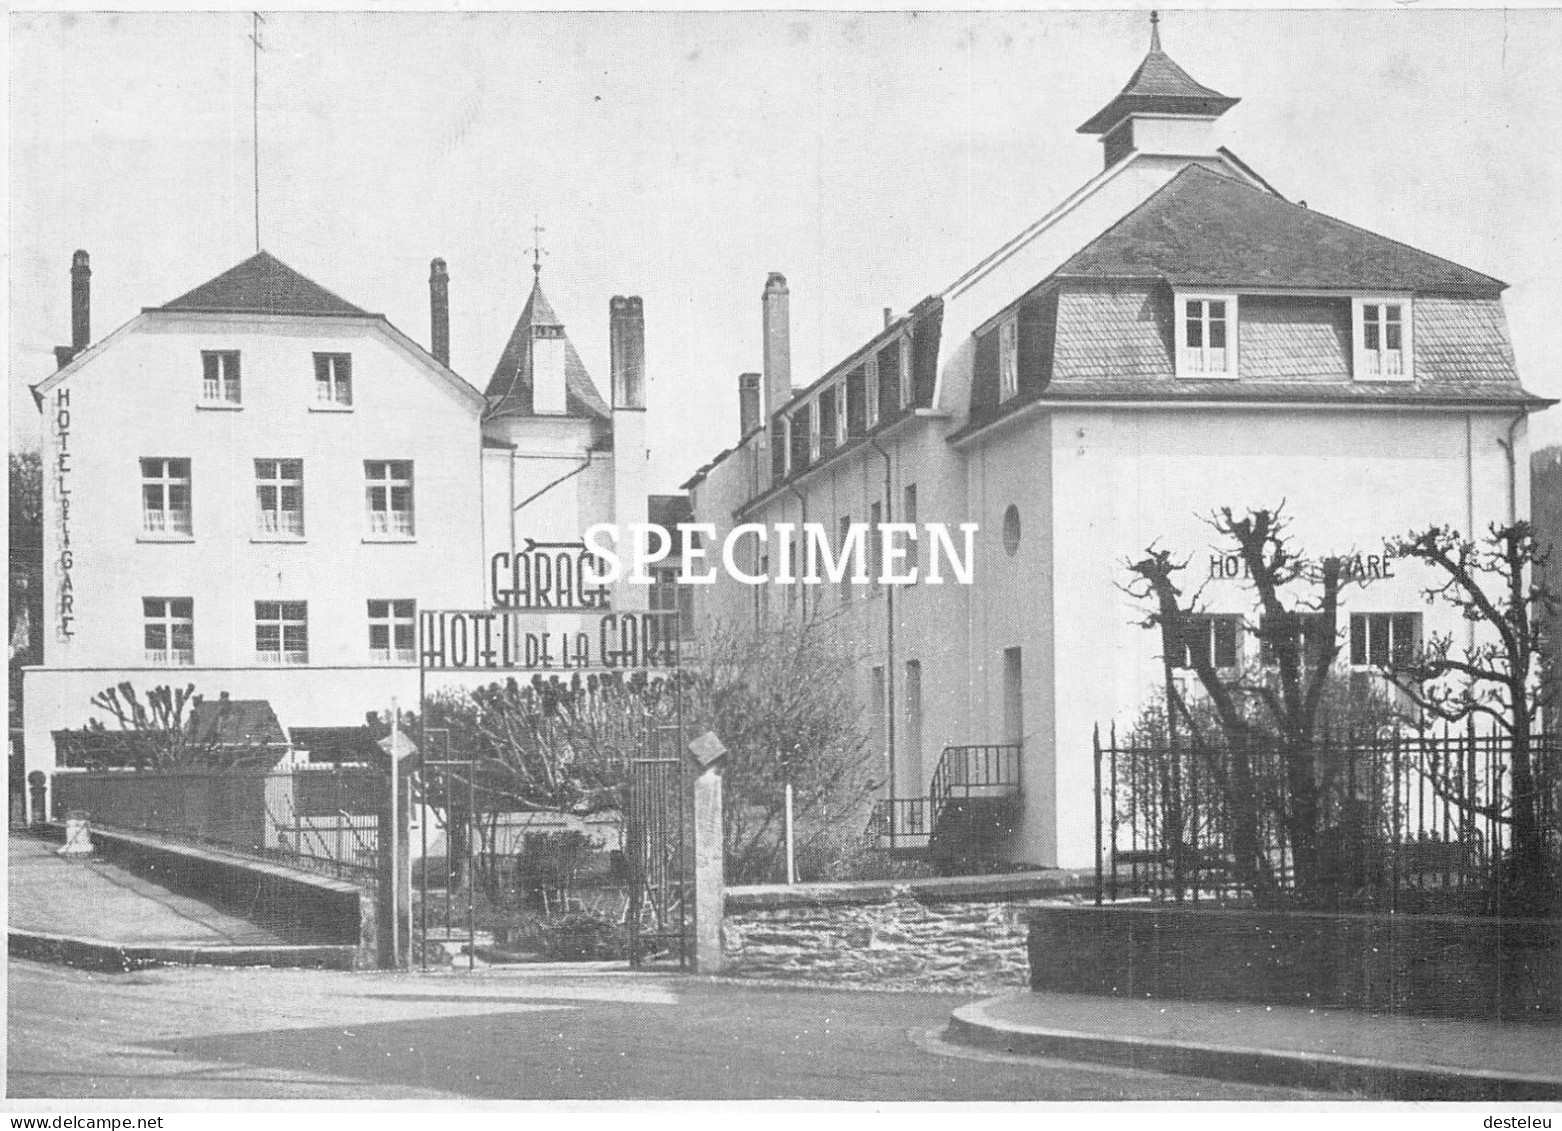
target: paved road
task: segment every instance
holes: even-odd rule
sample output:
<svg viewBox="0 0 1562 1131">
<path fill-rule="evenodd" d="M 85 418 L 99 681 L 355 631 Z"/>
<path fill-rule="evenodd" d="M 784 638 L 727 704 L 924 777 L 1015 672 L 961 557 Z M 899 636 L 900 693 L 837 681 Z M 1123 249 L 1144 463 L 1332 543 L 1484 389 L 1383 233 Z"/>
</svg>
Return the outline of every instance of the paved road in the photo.
<svg viewBox="0 0 1562 1131">
<path fill-rule="evenodd" d="M 694 977 L 605 971 L 498 971 L 409 975 L 291 970 L 170 969 L 110 976 L 15 960 L 9 966 L 7 1093 L 12 1097 L 585 1100 L 801 1099 L 994 1101 L 1139 1099 L 1280 1100 L 1317 1097 L 1306 1093 L 943 1048 L 931 1039 L 963 996 L 877 993 L 753 986 Z"/>
</svg>

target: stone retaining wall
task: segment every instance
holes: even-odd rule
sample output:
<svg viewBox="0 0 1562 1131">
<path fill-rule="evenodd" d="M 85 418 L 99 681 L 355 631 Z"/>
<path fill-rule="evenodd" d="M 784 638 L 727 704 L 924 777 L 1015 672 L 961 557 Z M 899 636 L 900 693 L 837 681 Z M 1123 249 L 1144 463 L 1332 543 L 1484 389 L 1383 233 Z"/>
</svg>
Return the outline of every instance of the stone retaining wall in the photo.
<svg viewBox="0 0 1562 1131">
<path fill-rule="evenodd" d="M 850 906 L 823 902 L 765 909 L 728 910 L 722 935 L 728 974 L 740 977 L 819 981 L 887 988 L 986 991 L 1027 985 L 1025 906 L 1001 902 L 923 903 L 907 890 L 896 890 L 888 901 Z"/>
</svg>

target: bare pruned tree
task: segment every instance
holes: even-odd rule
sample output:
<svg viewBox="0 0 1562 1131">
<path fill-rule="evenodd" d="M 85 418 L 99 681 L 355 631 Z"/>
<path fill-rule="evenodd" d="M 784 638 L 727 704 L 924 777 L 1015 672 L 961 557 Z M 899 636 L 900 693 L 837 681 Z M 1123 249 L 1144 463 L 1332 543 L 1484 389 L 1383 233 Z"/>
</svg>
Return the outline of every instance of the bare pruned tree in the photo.
<svg viewBox="0 0 1562 1131">
<path fill-rule="evenodd" d="M 125 766 L 154 770 L 268 768 L 277 755 L 277 747 L 267 745 L 262 736 L 239 734 L 233 724 L 236 708 L 226 697 L 211 705 L 212 710 L 198 727 L 193 714 L 204 701 L 191 683 L 182 688 L 162 685 L 147 689 L 143 700 L 128 680 L 95 693 L 90 704 L 114 720 L 118 729 L 110 729 L 100 720 L 92 719 L 84 730 L 71 736 L 77 747 L 77 760 L 87 766 Z"/>
<path fill-rule="evenodd" d="M 1392 541 L 1392 552 L 1430 565 L 1438 579 L 1423 592 L 1428 603 L 1452 606 L 1477 629 L 1462 647 L 1450 632 L 1431 634 L 1420 651 L 1384 668 L 1383 673 L 1422 709 L 1453 723 L 1477 716 L 1487 719 L 1510 740 L 1511 785 L 1505 791 L 1497 781 L 1482 798 L 1461 787 L 1456 767 L 1434 762 L 1430 780 L 1437 794 L 1461 810 L 1511 827 L 1512 837 L 1505 878 L 1506 897 L 1532 910 L 1543 910 L 1554 902 L 1559 878 L 1545 839 L 1544 814 L 1549 810 L 1544 768 L 1534 743 L 1545 702 L 1541 670 L 1546 622 L 1557 611 L 1558 599 L 1541 580 L 1549 551 L 1538 547 L 1530 524 L 1523 521 L 1490 527 L 1486 537 L 1477 542 L 1445 526 L 1433 526 Z"/>
<path fill-rule="evenodd" d="M 1292 545 L 1282 507 L 1251 510 L 1239 517 L 1228 507 L 1215 512 L 1207 521 L 1231 545 L 1243 564 L 1244 582 L 1256 599 L 1258 617 L 1243 617 L 1242 633 L 1256 637 L 1268 662 L 1261 668 L 1218 669 L 1206 641 L 1194 638 L 1194 630 L 1204 626 L 1198 592 L 1186 599 L 1177 581 L 1187 563 L 1152 545 L 1141 559 L 1126 564 L 1133 577 L 1126 591 L 1148 604 L 1143 624 L 1161 631 L 1170 726 L 1182 721 L 1198 749 L 1198 722 L 1169 672 L 1174 663 L 1183 662 L 1193 669 L 1222 732 L 1224 757 L 1208 760 L 1208 769 L 1224 791 L 1231 822 L 1231 845 L 1239 877 L 1264 899 L 1276 893 L 1276 879 L 1259 831 L 1265 807 L 1279 812 L 1291 849 L 1297 886 L 1303 888 L 1318 876 L 1321 798 L 1330 778 L 1330 767 L 1319 767 L 1316 752 L 1321 709 L 1339 647 L 1339 598 L 1348 576 L 1342 558 L 1309 559 Z M 1285 789 L 1267 798 L 1253 762 L 1258 740 L 1278 751 Z"/>
</svg>

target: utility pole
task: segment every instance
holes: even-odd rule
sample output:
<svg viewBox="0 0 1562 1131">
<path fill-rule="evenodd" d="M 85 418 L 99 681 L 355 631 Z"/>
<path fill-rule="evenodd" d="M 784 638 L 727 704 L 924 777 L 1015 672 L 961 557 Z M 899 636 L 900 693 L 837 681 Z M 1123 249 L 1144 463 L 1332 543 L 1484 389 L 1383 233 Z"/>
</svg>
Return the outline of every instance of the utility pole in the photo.
<svg viewBox="0 0 1562 1131">
<path fill-rule="evenodd" d="M 380 849 L 390 853 L 390 912 L 392 969 L 400 969 L 400 878 L 399 871 L 401 828 L 398 790 L 399 766 L 399 716 L 396 699 L 392 697 L 390 710 L 391 728 L 389 739 L 390 779 L 390 844 Z"/>
<path fill-rule="evenodd" d="M 796 884 L 794 829 L 794 795 L 791 772 L 791 758 L 789 753 L 783 751 L 782 760 L 784 783 L 785 812 L 784 817 L 787 885 Z"/>
<path fill-rule="evenodd" d="M 252 32 L 250 37 L 252 42 L 252 138 L 253 151 L 255 251 L 259 252 L 261 246 L 260 237 L 260 179 L 258 129 L 258 55 L 263 48 L 260 41 L 260 25 L 266 21 L 256 10 L 252 15 Z"/>
</svg>

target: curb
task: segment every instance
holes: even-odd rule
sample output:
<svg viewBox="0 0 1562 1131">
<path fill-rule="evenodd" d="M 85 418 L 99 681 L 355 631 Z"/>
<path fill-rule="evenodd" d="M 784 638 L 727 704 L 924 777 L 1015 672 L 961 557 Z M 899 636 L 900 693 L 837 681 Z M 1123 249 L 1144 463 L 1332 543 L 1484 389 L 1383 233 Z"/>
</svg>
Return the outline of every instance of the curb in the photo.
<svg viewBox="0 0 1562 1131">
<path fill-rule="evenodd" d="M 342 945 L 249 945 L 223 946 L 131 945 L 96 939 L 54 935 L 40 932 L 12 929 L 8 930 L 8 956 L 103 972 L 118 973 L 163 966 L 256 966 L 353 970 L 357 947 Z"/>
<path fill-rule="evenodd" d="M 1023 1055 L 1094 1062 L 1179 1075 L 1352 1094 L 1356 1098 L 1381 1100 L 1504 1101 L 1562 1101 L 1562 1080 L 1419 1064 L 1404 1064 L 1303 1052 L 1155 1040 L 1130 1036 L 1093 1034 L 1016 1025 L 994 1020 L 986 1010 L 994 999 L 955 1009 L 943 1036 L 950 1043 Z"/>
</svg>

